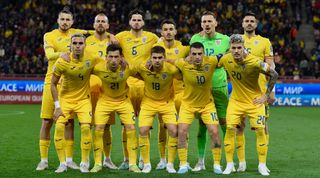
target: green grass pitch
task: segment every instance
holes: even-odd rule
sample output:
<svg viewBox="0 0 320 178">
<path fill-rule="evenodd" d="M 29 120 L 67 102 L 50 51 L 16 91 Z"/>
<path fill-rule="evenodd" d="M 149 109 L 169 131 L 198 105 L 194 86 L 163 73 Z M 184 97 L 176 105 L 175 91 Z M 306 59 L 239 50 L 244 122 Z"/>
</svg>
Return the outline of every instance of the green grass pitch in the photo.
<svg viewBox="0 0 320 178">
<path fill-rule="evenodd" d="M 243 173 L 236 173 L 228 176 L 224 175 L 214 175 L 212 171 L 212 158 L 209 146 L 210 141 L 208 141 L 206 159 L 206 171 L 195 173 L 191 172 L 185 175 L 169 174 L 165 171 L 158 171 L 154 170 L 149 174 L 136 174 L 125 171 L 112 171 L 107 169 L 95 174 L 81 174 L 80 171 L 69 170 L 65 173 L 57 175 L 53 172 L 58 165 L 58 159 L 55 151 L 53 142 L 51 142 L 49 157 L 49 170 L 40 172 L 34 171 L 39 160 L 39 150 L 38 146 L 39 130 L 41 125 L 41 121 L 39 117 L 40 105 L 0 105 L 0 161 L 0 177 L 6 178 L 10 177 L 83 177 L 182 177 L 186 178 L 191 177 L 258 177 L 257 166 L 258 162 L 255 147 L 255 135 L 248 127 L 246 130 L 246 144 L 247 172 Z M 299 108 L 289 107 L 271 107 L 270 132 L 270 142 L 267 165 L 271 171 L 271 177 L 300 177 L 320 177 L 319 160 L 320 162 L 320 134 L 319 130 L 320 122 L 320 112 L 319 108 L 309 108 L 303 107 Z M 122 160 L 121 135 L 121 127 L 118 120 L 116 125 L 112 127 L 113 136 L 112 160 L 118 166 Z M 197 160 L 196 136 L 198 123 L 195 121 L 191 127 L 189 145 L 189 162 L 193 168 Z M 155 121 L 151 137 L 151 160 L 154 169 L 159 160 L 157 142 L 157 127 Z M 79 127 L 77 123 L 75 135 L 76 139 L 74 154 L 74 160 L 78 163 L 80 162 Z M 225 168 L 225 158 L 223 153 L 222 164 Z M 175 167 L 178 168 L 178 162 L 176 161 Z M 91 158 L 91 166 L 94 164 Z M 53 137 L 53 128 L 51 134 Z M 237 161 L 235 156 L 235 163 Z"/>
</svg>

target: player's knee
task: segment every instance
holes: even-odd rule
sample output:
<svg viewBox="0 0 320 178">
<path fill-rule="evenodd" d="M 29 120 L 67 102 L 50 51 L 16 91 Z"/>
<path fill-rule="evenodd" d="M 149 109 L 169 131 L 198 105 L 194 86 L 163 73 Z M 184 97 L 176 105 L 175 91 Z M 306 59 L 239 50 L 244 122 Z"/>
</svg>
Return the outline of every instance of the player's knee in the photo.
<svg viewBox="0 0 320 178">
<path fill-rule="evenodd" d="M 42 119 L 42 128 L 45 129 L 49 129 L 50 130 L 53 124 L 53 120 L 51 119 Z"/>
<path fill-rule="evenodd" d="M 100 130 L 108 131 L 108 129 L 106 129 L 105 125 L 95 125 L 95 130 L 97 130 L 102 131 Z"/>
<path fill-rule="evenodd" d="M 176 127 L 169 127 L 171 128 L 167 131 L 169 131 L 169 135 L 174 138 L 178 136 L 178 131 Z"/>
<path fill-rule="evenodd" d="M 148 135 L 150 128 L 148 127 L 140 127 L 140 132 L 139 130 L 140 136 L 148 136 Z"/>
</svg>

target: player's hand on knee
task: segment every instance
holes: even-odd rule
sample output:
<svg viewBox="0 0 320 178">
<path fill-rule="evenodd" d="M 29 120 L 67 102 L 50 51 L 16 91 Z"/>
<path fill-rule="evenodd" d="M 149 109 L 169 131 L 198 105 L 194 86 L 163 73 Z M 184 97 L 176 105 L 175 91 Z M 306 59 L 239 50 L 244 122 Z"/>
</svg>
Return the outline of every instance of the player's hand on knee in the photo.
<svg viewBox="0 0 320 178">
<path fill-rule="evenodd" d="M 68 52 L 61 52 L 60 54 L 60 58 L 61 58 L 65 61 L 69 63 L 71 61 L 70 57 L 70 53 Z"/>
<path fill-rule="evenodd" d="M 271 92 L 269 96 L 267 102 L 269 103 L 267 104 L 271 104 L 270 105 L 274 103 L 276 99 L 275 98 L 275 93 L 273 92 Z"/>
<path fill-rule="evenodd" d="M 265 95 L 262 96 L 258 98 L 256 98 L 253 100 L 253 104 L 258 105 L 259 104 L 263 104 L 267 101 L 268 97 Z"/>
<path fill-rule="evenodd" d="M 55 121 L 61 116 L 65 117 L 64 113 L 62 112 L 61 108 L 56 108 L 53 115 L 53 120 L 55 120 Z"/>
</svg>

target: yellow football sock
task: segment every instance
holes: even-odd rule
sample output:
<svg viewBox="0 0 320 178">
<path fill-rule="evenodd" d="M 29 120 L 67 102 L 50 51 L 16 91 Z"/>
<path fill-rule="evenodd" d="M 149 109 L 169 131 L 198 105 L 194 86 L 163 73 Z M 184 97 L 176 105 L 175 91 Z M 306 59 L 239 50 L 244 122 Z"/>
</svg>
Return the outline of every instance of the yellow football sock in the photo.
<svg viewBox="0 0 320 178">
<path fill-rule="evenodd" d="M 39 140 L 40 154 L 41 160 L 47 160 L 48 158 L 48 153 L 50 142 L 50 140 L 39 139 L 41 140 Z"/>
<path fill-rule="evenodd" d="M 178 141 L 177 137 L 173 138 L 174 137 L 169 136 L 168 141 L 168 163 L 172 163 L 173 164 L 175 160 L 176 156 L 177 148 L 177 139 Z"/>
<path fill-rule="evenodd" d="M 65 154 L 65 141 L 64 137 L 65 125 L 62 123 L 56 123 L 54 138 L 54 140 L 56 151 L 58 155 L 59 160 L 60 162 L 64 162 L 66 161 Z"/>
<path fill-rule="evenodd" d="M 187 148 L 178 148 L 178 156 L 180 161 L 180 165 L 184 165 L 187 164 L 188 153 L 187 152 Z"/>
<path fill-rule="evenodd" d="M 129 156 L 127 148 L 127 134 L 124 128 L 122 128 L 122 140 L 123 154 L 124 158 L 128 158 Z"/>
<path fill-rule="evenodd" d="M 103 138 L 104 131 L 102 130 L 95 130 L 94 133 L 94 142 L 93 140 L 94 146 L 94 155 L 95 165 L 102 165 L 102 159 L 101 161 L 102 156 L 103 140 L 102 136 Z"/>
<path fill-rule="evenodd" d="M 158 126 L 159 124 L 158 133 L 158 143 L 160 158 L 164 158 L 165 160 L 166 156 L 166 151 L 167 135 L 167 131 L 164 127 L 164 123 L 159 123 Z"/>
<path fill-rule="evenodd" d="M 104 130 L 103 141 L 103 146 L 104 154 L 106 157 L 110 157 L 111 153 L 112 145 L 112 134 L 110 126 L 109 128 Z"/>
<path fill-rule="evenodd" d="M 229 163 L 233 162 L 234 146 L 236 145 L 234 145 L 235 129 L 233 128 L 227 128 L 226 133 L 224 140 L 224 147 L 226 156 L 226 160 L 228 164 Z"/>
<path fill-rule="evenodd" d="M 136 130 L 128 130 L 126 131 L 127 137 L 127 148 L 129 159 L 129 164 L 132 165 L 136 165 L 137 155 L 137 148 L 138 150 L 137 143 Z"/>
<path fill-rule="evenodd" d="M 68 158 L 72 158 L 73 156 L 73 150 L 74 144 L 74 140 L 65 140 L 66 148 L 65 146 L 66 157 Z"/>
<path fill-rule="evenodd" d="M 81 124 L 81 161 L 82 163 L 86 163 L 90 160 L 88 160 L 91 146 L 91 142 L 92 142 L 91 138 L 92 138 L 91 134 L 90 125 L 88 124 Z"/>
<path fill-rule="evenodd" d="M 213 147 L 212 152 L 214 163 L 216 165 L 220 165 L 221 159 L 221 147 L 217 148 L 219 147 L 215 148 L 214 149 Z"/>
<path fill-rule="evenodd" d="M 259 159 L 259 163 L 266 163 L 266 158 L 267 144 L 266 137 L 264 129 L 258 128 L 260 129 L 256 129 L 256 137 L 257 141 L 255 142 L 257 142 L 256 146 L 257 146 L 258 157 Z"/>
<path fill-rule="evenodd" d="M 140 135 L 139 140 L 140 153 L 143 160 L 144 164 L 146 164 L 150 163 L 150 141 L 148 136 L 141 136 Z"/>
<path fill-rule="evenodd" d="M 236 143 L 237 153 L 239 161 L 240 162 L 245 162 L 245 136 L 243 132 L 242 134 L 238 135 L 236 135 Z"/>
</svg>

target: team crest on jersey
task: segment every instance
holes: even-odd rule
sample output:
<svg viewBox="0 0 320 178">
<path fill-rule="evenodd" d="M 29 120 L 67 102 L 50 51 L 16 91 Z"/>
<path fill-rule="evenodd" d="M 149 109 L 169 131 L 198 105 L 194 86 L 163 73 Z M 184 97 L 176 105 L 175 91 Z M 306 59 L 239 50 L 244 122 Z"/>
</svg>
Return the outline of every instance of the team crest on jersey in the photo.
<svg viewBox="0 0 320 178">
<path fill-rule="evenodd" d="M 176 55 L 179 53 L 179 49 L 178 48 L 174 48 L 174 51 Z"/>
<path fill-rule="evenodd" d="M 127 40 L 127 42 L 131 41 L 131 38 L 127 38 L 126 42 Z"/>
<path fill-rule="evenodd" d="M 142 39 L 142 42 L 145 43 L 147 42 L 147 37 L 145 35 Z"/>
<path fill-rule="evenodd" d="M 209 70 L 210 65 L 208 64 L 206 64 L 206 66 L 205 64 L 203 68 L 205 72 L 208 72 Z"/>
<path fill-rule="evenodd" d="M 215 42 L 217 46 L 220 46 L 221 42 L 221 40 L 216 40 Z"/>
<path fill-rule="evenodd" d="M 258 39 L 257 41 L 256 39 L 254 42 L 255 45 L 258 45 L 259 43 Z"/>
<path fill-rule="evenodd" d="M 56 40 L 60 41 L 62 40 L 62 39 L 61 37 Z"/>
<path fill-rule="evenodd" d="M 165 80 L 168 78 L 168 74 L 166 73 L 162 73 L 162 79 Z"/>
<path fill-rule="evenodd" d="M 89 67 L 90 67 L 91 64 L 89 60 L 86 60 L 85 63 L 86 66 Z"/>
<path fill-rule="evenodd" d="M 119 76 L 122 80 L 124 77 L 124 73 L 122 72 L 120 72 Z"/>
<path fill-rule="evenodd" d="M 245 64 L 241 65 L 242 70 L 245 70 L 247 66 L 248 65 Z"/>
</svg>

